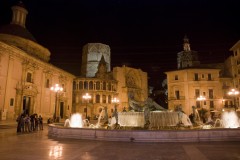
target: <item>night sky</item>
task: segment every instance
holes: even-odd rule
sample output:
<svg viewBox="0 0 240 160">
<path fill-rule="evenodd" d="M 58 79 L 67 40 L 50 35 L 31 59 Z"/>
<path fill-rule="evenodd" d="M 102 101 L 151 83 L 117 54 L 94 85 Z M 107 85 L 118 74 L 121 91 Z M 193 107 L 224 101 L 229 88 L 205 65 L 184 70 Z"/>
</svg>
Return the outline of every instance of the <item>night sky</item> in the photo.
<svg viewBox="0 0 240 160">
<path fill-rule="evenodd" d="M 186 34 L 190 41 L 192 50 L 198 51 L 201 63 L 220 63 L 232 53 L 228 51 L 240 38 L 240 17 L 238 1 L 192 0 L 106 0 L 27 0 L 23 1 L 29 13 L 27 17 L 26 28 L 32 33 L 39 43 L 51 51 L 51 63 L 76 75 L 80 75 L 81 58 L 82 48 L 86 43 L 103 43 L 109 45 L 111 49 L 112 63 L 112 67 L 125 65 L 130 67 L 139 68 L 148 73 L 149 79 L 149 84 L 159 87 L 165 76 L 163 72 L 177 69 L 177 53 L 182 51 L 183 38 Z M 0 0 L 0 25 L 8 24 L 11 20 L 11 6 L 17 2 L 16 0 Z"/>
</svg>

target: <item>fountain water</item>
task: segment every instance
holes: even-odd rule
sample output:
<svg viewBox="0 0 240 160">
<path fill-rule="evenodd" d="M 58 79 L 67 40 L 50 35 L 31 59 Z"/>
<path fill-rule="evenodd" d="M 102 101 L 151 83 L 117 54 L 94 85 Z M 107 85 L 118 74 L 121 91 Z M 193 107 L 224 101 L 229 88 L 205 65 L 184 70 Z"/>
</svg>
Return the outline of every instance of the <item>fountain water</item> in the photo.
<svg viewBox="0 0 240 160">
<path fill-rule="evenodd" d="M 65 122 L 64 126 L 67 127 L 78 128 L 82 128 L 84 123 L 82 119 L 82 115 L 78 113 L 74 113 L 76 114 L 71 115 L 70 120 L 68 119 L 65 120 Z"/>
<path fill-rule="evenodd" d="M 106 113 L 105 109 L 106 108 L 102 109 L 98 118 L 98 121 L 94 128 L 100 128 L 101 124 L 101 119 L 106 116 L 103 116 L 104 112 L 106 115 L 105 111 Z"/>
<path fill-rule="evenodd" d="M 226 128 L 236 128 L 240 127 L 240 124 L 239 119 L 236 112 L 234 111 L 228 111 L 230 112 L 225 111 L 224 113 L 223 111 L 222 118 L 223 127 Z"/>
<path fill-rule="evenodd" d="M 219 118 L 216 119 L 214 124 L 214 128 L 218 127 L 223 128 L 236 128 L 240 127 L 240 119 L 238 117 L 236 112 L 234 111 L 224 111 L 222 114 L 221 119 Z"/>
<path fill-rule="evenodd" d="M 90 139 L 97 140 L 120 141 L 126 141 L 147 142 L 190 142 L 213 141 L 240 141 L 240 129 L 226 129 L 218 128 L 212 130 L 213 127 L 209 125 L 201 127 L 206 130 L 199 129 L 194 129 L 186 130 L 182 128 L 183 124 L 185 125 L 189 125 L 191 124 L 187 115 L 183 114 L 179 116 L 179 112 L 158 111 L 150 112 L 149 121 L 150 121 L 150 130 L 146 131 L 145 129 L 141 130 L 132 130 L 127 128 L 123 130 L 118 128 L 109 130 L 110 129 L 101 129 L 104 126 L 100 123 L 103 112 L 100 114 L 97 125 L 92 124 L 88 126 L 84 125 L 84 120 L 82 120 L 82 116 L 79 114 L 73 114 L 71 118 L 65 121 L 65 128 L 53 124 L 49 125 L 48 133 L 50 136 L 62 138 Z M 143 126 L 145 122 L 144 116 L 144 112 L 122 112 L 118 113 L 119 123 L 123 126 L 127 126 L 136 127 Z M 221 121 L 220 119 L 216 121 L 226 128 L 235 128 L 239 127 L 239 120 L 236 116 L 236 112 L 224 112 Z M 174 127 L 173 130 L 169 129 L 165 130 L 156 130 L 151 128 L 161 128 L 164 126 L 180 126 L 181 130 L 175 130 L 178 129 Z M 222 133 L 217 135 L 216 132 Z M 182 120 L 178 118 L 182 116 Z M 182 125 L 178 125 L 180 121 Z M 100 129 L 94 129 L 99 127 Z"/>
<path fill-rule="evenodd" d="M 64 125 L 64 127 L 79 128 L 100 128 L 101 126 L 101 120 L 105 112 L 105 108 L 104 110 L 103 108 L 98 118 L 98 123 L 97 121 L 96 125 L 92 124 L 91 125 L 88 119 L 83 120 L 82 117 L 82 115 L 78 113 L 76 113 L 72 115 L 71 115 L 70 119 L 66 119 Z"/>
<path fill-rule="evenodd" d="M 177 126 L 179 123 L 181 121 L 184 126 L 192 126 L 192 124 L 189 118 L 186 114 L 183 113 L 180 120 L 179 121 L 179 114 L 178 112 L 160 111 L 152 111 L 149 116 L 150 126 L 150 128 L 155 128 L 171 126 Z M 118 115 L 118 124 L 119 122 L 120 126 L 129 127 L 143 127 L 146 122 L 145 121 L 144 116 L 144 112 L 119 112 Z M 115 118 L 112 118 L 111 122 L 111 126 L 115 124 L 116 122 Z"/>
</svg>

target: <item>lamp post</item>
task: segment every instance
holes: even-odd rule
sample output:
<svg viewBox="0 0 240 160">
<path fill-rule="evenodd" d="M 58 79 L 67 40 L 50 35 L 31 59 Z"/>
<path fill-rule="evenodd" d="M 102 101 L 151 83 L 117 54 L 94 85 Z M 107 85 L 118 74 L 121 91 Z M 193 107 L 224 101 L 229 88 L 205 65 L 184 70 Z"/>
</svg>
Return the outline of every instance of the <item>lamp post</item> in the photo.
<svg viewBox="0 0 240 160">
<path fill-rule="evenodd" d="M 58 93 L 64 90 L 63 89 L 63 88 L 58 85 L 60 84 L 56 84 L 50 88 L 50 90 L 55 92 L 55 107 L 54 111 L 53 120 L 55 122 L 59 122 L 59 118 L 57 116 L 56 111 L 57 105 L 57 101 Z"/>
<path fill-rule="evenodd" d="M 239 93 L 240 92 L 234 89 L 232 89 L 228 92 L 228 96 L 229 95 L 234 97 L 234 106 L 235 110 L 238 108 L 236 104 L 236 98 Z"/>
<path fill-rule="evenodd" d="M 201 94 L 198 98 L 197 96 L 197 101 L 200 101 L 200 107 L 202 107 L 202 103 L 201 105 L 202 101 L 206 100 L 207 99 L 203 96 Z"/>
<path fill-rule="evenodd" d="M 116 97 L 112 99 L 112 103 L 114 104 L 114 111 L 112 116 L 115 117 L 116 121 L 116 124 L 118 124 L 118 118 L 117 105 L 119 103 L 119 99 L 117 99 Z"/>
<path fill-rule="evenodd" d="M 86 111 L 85 109 L 86 113 L 86 119 L 88 119 L 87 114 L 87 107 L 89 100 L 90 98 L 91 100 L 91 94 L 90 96 L 87 92 L 84 96 L 83 94 L 83 99 L 86 100 Z"/>
</svg>

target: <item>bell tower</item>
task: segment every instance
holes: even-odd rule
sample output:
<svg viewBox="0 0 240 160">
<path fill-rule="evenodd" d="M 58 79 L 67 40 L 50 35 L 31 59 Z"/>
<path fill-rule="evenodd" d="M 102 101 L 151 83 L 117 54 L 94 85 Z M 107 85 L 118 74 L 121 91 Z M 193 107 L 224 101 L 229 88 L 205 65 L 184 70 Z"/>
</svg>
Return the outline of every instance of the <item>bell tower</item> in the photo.
<svg viewBox="0 0 240 160">
<path fill-rule="evenodd" d="M 183 51 L 182 51 L 178 53 L 177 54 L 177 65 L 178 69 L 188 68 L 198 66 L 200 65 L 200 61 L 198 59 L 198 53 L 195 51 L 193 51 L 191 50 L 189 40 L 185 34 L 185 36 L 183 40 Z"/>
</svg>

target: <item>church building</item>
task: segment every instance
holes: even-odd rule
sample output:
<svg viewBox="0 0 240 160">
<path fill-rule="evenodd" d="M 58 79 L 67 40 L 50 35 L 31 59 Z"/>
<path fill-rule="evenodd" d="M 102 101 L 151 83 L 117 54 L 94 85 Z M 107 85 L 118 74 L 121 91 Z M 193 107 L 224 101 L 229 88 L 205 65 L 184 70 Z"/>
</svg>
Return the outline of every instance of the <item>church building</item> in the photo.
<svg viewBox="0 0 240 160">
<path fill-rule="evenodd" d="M 79 76 L 74 75 L 49 63 L 51 54 L 49 50 L 37 42 L 33 35 L 27 29 L 25 24 L 28 11 L 22 2 L 12 7 L 12 20 L 10 24 L 0 27 L 0 120 L 14 120 L 21 114 L 26 114 L 30 115 L 35 114 L 41 115 L 45 121 L 49 118 L 54 118 L 64 119 L 68 118 L 71 114 L 76 112 L 80 113 L 84 116 L 93 118 L 99 114 L 103 108 L 107 108 L 109 116 L 113 110 L 114 105 L 118 105 L 118 110 L 128 109 L 128 94 L 132 94 L 136 100 L 143 101 L 147 99 L 148 95 L 148 90 L 147 73 L 139 69 L 124 66 L 111 68 L 111 51 L 108 45 L 100 43 L 88 43 L 83 47 L 82 56 L 82 62 L 79 66 Z M 88 98 L 84 99 L 85 94 L 88 94 Z M 115 97 L 119 101 L 113 101 Z"/>
<path fill-rule="evenodd" d="M 0 120 L 15 119 L 21 114 L 26 114 L 30 115 L 35 114 L 41 115 L 45 120 L 48 118 L 53 117 L 54 113 L 58 117 L 64 118 L 71 113 L 72 99 L 72 83 L 75 76 L 49 63 L 51 53 L 48 49 L 39 44 L 30 32 L 26 29 L 25 25 L 26 17 L 28 12 L 22 2 L 12 7 L 12 19 L 11 23 L 0 28 Z M 63 88 L 61 93 L 54 92 L 50 89 L 53 85 L 57 84 Z"/>
</svg>

